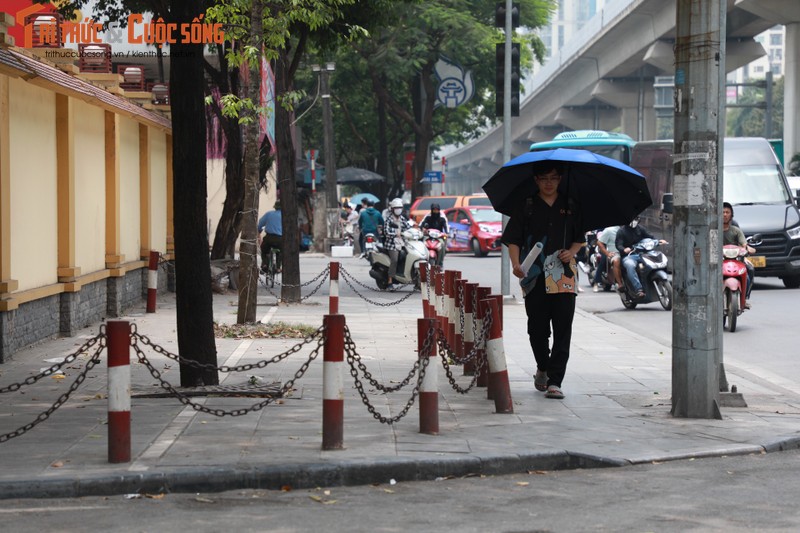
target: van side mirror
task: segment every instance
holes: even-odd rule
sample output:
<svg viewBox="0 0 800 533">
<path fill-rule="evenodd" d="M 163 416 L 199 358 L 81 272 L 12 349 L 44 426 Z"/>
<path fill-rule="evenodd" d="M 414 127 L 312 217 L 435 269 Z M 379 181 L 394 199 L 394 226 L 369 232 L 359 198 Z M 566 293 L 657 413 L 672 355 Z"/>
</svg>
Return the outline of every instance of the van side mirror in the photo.
<svg viewBox="0 0 800 533">
<path fill-rule="evenodd" d="M 662 197 L 662 203 L 661 208 L 662 212 L 668 214 L 672 214 L 674 205 L 673 202 L 673 193 L 665 193 Z"/>
</svg>

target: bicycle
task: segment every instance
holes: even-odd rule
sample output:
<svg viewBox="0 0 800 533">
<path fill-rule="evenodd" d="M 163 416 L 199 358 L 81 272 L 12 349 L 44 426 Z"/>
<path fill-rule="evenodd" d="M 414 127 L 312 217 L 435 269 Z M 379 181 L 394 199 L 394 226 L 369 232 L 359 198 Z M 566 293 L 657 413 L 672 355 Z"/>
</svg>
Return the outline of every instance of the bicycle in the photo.
<svg viewBox="0 0 800 533">
<path fill-rule="evenodd" d="M 277 249 L 273 247 L 270 250 L 267 256 L 267 263 L 264 269 L 267 287 L 273 288 L 275 284 L 275 276 L 280 273 L 280 257 Z"/>
</svg>

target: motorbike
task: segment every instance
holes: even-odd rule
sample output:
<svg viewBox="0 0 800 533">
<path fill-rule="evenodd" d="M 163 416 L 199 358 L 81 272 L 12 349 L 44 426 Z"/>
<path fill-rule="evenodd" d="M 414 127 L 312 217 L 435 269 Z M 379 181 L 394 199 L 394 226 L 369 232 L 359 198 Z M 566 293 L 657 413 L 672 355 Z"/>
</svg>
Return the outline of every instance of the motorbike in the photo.
<svg viewBox="0 0 800 533">
<path fill-rule="evenodd" d="M 347 246 L 354 246 L 354 227 L 353 223 L 343 224 L 342 235 L 343 233 L 344 244 Z"/>
<path fill-rule="evenodd" d="M 598 231 L 591 231 L 586 233 L 587 245 L 587 250 L 589 270 L 588 277 L 589 275 L 590 284 L 594 284 L 596 277 L 596 273 L 601 264 L 601 260 L 603 255 L 598 245 Z M 607 292 L 611 290 L 613 285 L 609 280 L 610 276 L 608 271 L 611 267 L 610 263 L 606 260 L 605 267 L 600 273 L 600 287 Z"/>
<path fill-rule="evenodd" d="M 745 303 L 746 299 L 748 279 L 745 258 L 748 253 L 747 247 L 741 247 L 735 244 L 723 245 L 723 262 L 722 266 L 723 282 L 723 328 L 727 327 L 730 332 L 735 332 L 738 318 L 746 309 Z M 752 236 L 746 240 L 750 246 L 756 246 L 761 243 L 759 237 Z"/>
<path fill-rule="evenodd" d="M 399 251 L 396 273 L 394 277 L 394 282 L 402 284 L 413 284 L 414 288 L 419 290 L 421 286 L 419 272 L 419 263 L 428 259 L 428 251 L 422 241 L 422 231 L 417 227 L 412 227 L 402 231 L 403 244 Z M 382 244 L 375 242 L 375 248 L 367 253 L 368 259 L 372 267 L 368 274 L 374 279 L 379 289 L 383 290 L 387 288 L 390 260 L 388 253 Z"/>
<path fill-rule="evenodd" d="M 633 246 L 633 253 L 639 256 L 636 269 L 637 274 L 641 283 L 644 296 L 637 298 L 624 268 L 622 270 L 622 282 L 619 293 L 623 306 L 627 309 L 634 309 L 639 304 L 645 304 L 658 301 L 666 311 L 672 309 L 672 286 L 667 274 L 667 257 L 663 252 L 657 249 L 659 241 L 655 239 L 644 239 Z"/>
<path fill-rule="evenodd" d="M 372 255 L 377 249 L 378 243 L 378 239 L 374 233 L 366 233 L 364 236 L 364 246 L 363 255 L 366 260 L 372 265 Z"/>
<path fill-rule="evenodd" d="M 442 266 L 443 262 L 446 240 L 447 237 L 445 233 L 436 229 L 428 229 L 424 231 L 424 243 L 428 253 L 428 261 L 430 265 L 438 266 Z"/>
</svg>

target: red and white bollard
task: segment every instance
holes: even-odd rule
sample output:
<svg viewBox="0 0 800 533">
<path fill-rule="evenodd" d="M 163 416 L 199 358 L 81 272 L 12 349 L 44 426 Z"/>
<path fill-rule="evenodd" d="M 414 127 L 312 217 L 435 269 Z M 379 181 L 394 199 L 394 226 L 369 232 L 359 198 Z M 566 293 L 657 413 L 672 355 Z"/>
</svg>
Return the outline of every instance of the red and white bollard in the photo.
<svg viewBox="0 0 800 533">
<path fill-rule="evenodd" d="M 443 332 L 446 331 L 446 323 L 443 316 L 444 312 L 444 293 L 443 295 L 444 285 L 443 283 L 445 274 L 437 267 L 436 267 L 433 274 L 435 298 L 434 305 L 434 313 L 432 317 L 436 320 L 437 325 Z"/>
<path fill-rule="evenodd" d="M 160 254 L 156 251 L 150 251 L 148 269 L 148 283 L 147 302 L 146 313 L 155 313 L 156 311 L 158 280 L 158 265 Z"/>
<path fill-rule="evenodd" d="M 464 319 L 463 304 L 462 299 L 464 292 L 464 287 L 467 281 L 457 277 L 455 281 L 454 290 L 454 340 L 454 352 L 459 359 L 463 359 L 464 353 L 462 323 L 465 327 Z M 457 274 L 460 276 L 460 272 Z"/>
<path fill-rule="evenodd" d="M 483 332 L 485 316 L 485 309 L 481 309 L 480 301 L 489 298 L 491 289 L 487 287 L 477 287 L 477 293 L 476 298 L 479 303 L 478 310 L 478 321 L 476 329 L 481 338 L 475 340 L 476 344 L 480 339 L 482 346 L 475 359 L 476 363 L 476 369 L 481 368 L 476 380 L 477 387 L 488 387 L 488 372 L 486 359 L 487 355 L 485 346 L 488 339 L 488 332 L 486 338 L 483 337 Z"/>
<path fill-rule="evenodd" d="M 422 302 L 423 318 L 429 318 L 428 301 L 428 278 L 429 280 L 428 263 L 426 262 L 419 262 L 419 268 L 420 282 Z"/>
<path fill-rule="evenodd" d="M 125 463 L 131 461 L 131 422 L 130 411 L 131 407 L 130 350 L 130 326 L 128 321 L 109 321 L 106 326 L 107 337 L 108 363 L 108 459 L 110 463 Z"/>
<path fill-rule="evenodd" d="M 436 353 L 436 321 L 431 318 L 418 319 L 418 356 L 422 364 L 422 358 L 428 357 L 428 364 L 420 388 L 420 433 L 435 435 L 439 433 L 438 400 L 438 379 Z M 432 331 L 432 336 L 427 351 L 424 346 Z"/>
<path fill-rule="evenodd" d="M 465 356 L 472 352 L 474 345 L 474 329 L 475 311 L 473 303 L 478 285 L 477 283 L 464 283 L 464 289 L 462 306 L 464 313 L 464 322 L 463 351 Z M 475 369 L 475 363 L 472 359 L 464 363 L 463 370 L 463 374 L 469 376 L 474 375 Z"/>
<path fill-rule="evenodd" d="M 333 315 L 338 314 L 339 306 L 339 277 L 340 263 L 331 261 L 329 269 L 330 280 L 329 289 L 329 314 Z"/>
<path fill-rule="evenodd" d="M 489 369 L 489 386 L 494 400 L 497 413 L 513 413 L 513 405 L 510 390 L 507 367 L 502 337 L 502 321 L 500 317 L 500 308 L 496 298 L 492 297 L 481 300 L 479 305 L 484 307 L 484 321 L 489 314 L 492 320 L 486 343 L 486 352 Z"/>
<path fill-rule="evenodd" d="M 344 384 L 343 379 L 344 355 L 344 336 L 345 316 L 338 315 L 325 315 L 324 320 L 326 337 L 323 352 L 323 399 L 322 428 L 323 435 L 322 444 L 322 450 L 343 449 Z"/>
</svg>

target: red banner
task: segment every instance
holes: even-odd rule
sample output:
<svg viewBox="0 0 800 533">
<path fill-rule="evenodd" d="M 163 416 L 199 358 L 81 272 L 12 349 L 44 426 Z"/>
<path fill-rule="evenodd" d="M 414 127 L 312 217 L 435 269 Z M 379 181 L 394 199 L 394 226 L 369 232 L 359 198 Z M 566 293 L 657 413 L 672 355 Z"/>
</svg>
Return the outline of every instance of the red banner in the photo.
<svg viewBox="0 0 800 533">
<path fill-rule="evenodd" d="M 415 152 L 411 151 L 404 153 L 404 165 L 405 171 L 404 175 L 405 179 L 405 185 L 404 189 L 407 191 L 411 191 L 413 186 L 414 164 Z"/>
</svg>

